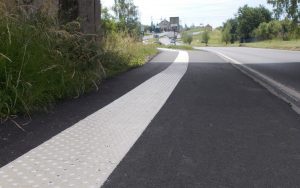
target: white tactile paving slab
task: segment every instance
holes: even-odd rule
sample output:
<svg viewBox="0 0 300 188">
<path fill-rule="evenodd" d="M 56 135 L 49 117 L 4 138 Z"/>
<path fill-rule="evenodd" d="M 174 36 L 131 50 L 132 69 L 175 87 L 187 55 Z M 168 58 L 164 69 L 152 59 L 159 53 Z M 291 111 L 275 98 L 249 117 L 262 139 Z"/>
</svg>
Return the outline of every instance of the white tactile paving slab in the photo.
<svg viewBox="0 0 300 188">
<path fill-rule="evenodd" d="M 0 188 L 65 188 L 69 187 L 80 188 L 98 188 L 105 182 L 108 177 L 127 153 L 164 104 L 185 73 L 187 68 L 189 57 L 187 52 L 180 51 L 176 60 L 167 69 L 156 75 L 126 94 L 83 120 L 27 153 L 0 169 Z"/>
</svg>

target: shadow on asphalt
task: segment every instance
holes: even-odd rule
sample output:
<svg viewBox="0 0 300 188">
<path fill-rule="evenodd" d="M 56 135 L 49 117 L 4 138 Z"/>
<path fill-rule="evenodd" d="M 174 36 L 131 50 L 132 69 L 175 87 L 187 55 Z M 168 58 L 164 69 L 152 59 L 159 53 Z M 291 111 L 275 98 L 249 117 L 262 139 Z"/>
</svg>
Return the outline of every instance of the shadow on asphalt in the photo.
<svg viewBox="0 0 300 188">
<path fill-rule="evenodd" d="M 244 64 L 247 66 L 273 79 L 278 82 L 283 84 L 296 90 L 300 92 L 300 61 L 299 59 L 299 63 L 292 62 L 272 63 L 268 63 Z"/>
<path fill-rule="evenodd" d="M 283 187 L 296 188 L 300 183 L 300 118 L 287 104 L 273 95 L 264 88 L 223 60 L 216 56 L 205 52 L 190 52 L 190 61 L 188 70 L 166 103 L 122 161 L 108 179 L 104 187 L 138 187 L 168 187 L 172 188 L 189 187 L 202 187 L 207 188 L 226 187 L 249 187 L 253 188 L 270 187 Z M 141 68 L 133 70 L 118 77 L 104 83 L 100 92 L 91 93 L 75 101 L 68 101 L 59 105 L 49 114 L 36 116 L 26 134 L 17 131 L 18 137 L 13 137 L 2 143 L 0 151 L 0 162 L 2 166 L 82 119 L 113 101 L 152 76 L 168 67 L 169 63 L 161 63 L 162 66 L 148 64 Z M 148 73 L 148 69 L 156 70 Z M 1 137 L 5 136 L 1 129 Z"/>
<path fill-rule="evenodd" d="M 187 72 L 163 107 L 122 161 L 110 176 L 103 187 L 108 188 L 123 188 L 129 187 L 134 188 L 145 187 L 150 188 L 161 187 L 179 188 L 183 187 L 190 188 L 248 188 L 282 187 L 297 188 L 300 184 L 300 118 L 287 104 L 232 66 L 209 53 L 201 52 L 190 52 L 190 62 Z"/>
</svg>

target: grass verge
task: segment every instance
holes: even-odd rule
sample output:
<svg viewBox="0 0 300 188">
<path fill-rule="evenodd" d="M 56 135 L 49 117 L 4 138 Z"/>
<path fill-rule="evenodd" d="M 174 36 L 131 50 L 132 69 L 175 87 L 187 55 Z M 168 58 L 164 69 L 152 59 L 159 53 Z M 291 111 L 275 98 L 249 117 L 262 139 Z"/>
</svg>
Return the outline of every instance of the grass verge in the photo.
<svg viewBox="0 0 300 188">
<path fill-rule="evenodd" d="M 267 40 L 263 41 L 254 42 L 246 43 L 241 44 L 237 42 L 233 44 L 229 44 L 227 45 L 223 42 L 222 41 L 222 34 L 220 30 L 215 30 L 211 32 L 210 33 L 210 39 L 208 45 L 208 46 L 213 47 L 236 47 L 240 46 L 244 47 L 263 48 L 277 49 L 292 50 L 300 50 L 300 40 L 293 39 L 293 40 L 288 41 L 284 41 L 280 39 Z M 192 46 L 203 47 L 207 46 L 203 43 L 202 44 L 201 34 L 193 36 L 193 39 Z"/>
<path fill-rule="evenodd" d="M 249 43 L 245 43 L 241 45 L 247 47 L 260 48 L 265 48 L 276 49 L 293 50 L 300 51 L 300 40 L 292 40 L 288 41 L 276 40 L 266 40 L 268 41 L 264 41 Z"/>
<path fill-rule="evenodd" d="M 193 47 L 188 45 L 170 45 L 166 46 L 167 48 L 172 49 L 187 50 L 193 50 Z"/>
<path fill-rule="evenodd" d="M 102 80 L 108 77 L 114 76 L 131 68 L 139 66 L 145 63 L 147 58 L 157 52 L 155 46 L 151 45 L 145 45 L 132 39 L 125 34 L 112 34 L 101 40 L 98 39 L 97 35 L 86 35 L 80 32 L 80 23 L 75 21 L 62 26 L 56 24 L 54 20 L 50 20 L 42 16 L 38 16 L 28 19 L 21 15 L 9 14 L 4 11 L 0 11 L 0 101 L 0 118 L 1 122 L 11 119 L 21 114 L 29 116 L 36 111 L 46 111 L 54 104 L 58 101 L 67 98 L 76 98 L 85 93 L 97 89 Z"/>
<path fill-rule="evenodd" d="M 129 37 L 124 33 L 112 33 L 106 37 L 102 43 L 103 49 L 103 54 L 101 58 L 101 62 L 102 62 L 108 77 L 112 77 L 120 73 L 139 66 L 143 65 L 149 58 L 157 53 L 156 45 L 152 44 L 148 44 L 146 45 L 140 42 L 138 42 L 133 39 Z"/>
</svg>

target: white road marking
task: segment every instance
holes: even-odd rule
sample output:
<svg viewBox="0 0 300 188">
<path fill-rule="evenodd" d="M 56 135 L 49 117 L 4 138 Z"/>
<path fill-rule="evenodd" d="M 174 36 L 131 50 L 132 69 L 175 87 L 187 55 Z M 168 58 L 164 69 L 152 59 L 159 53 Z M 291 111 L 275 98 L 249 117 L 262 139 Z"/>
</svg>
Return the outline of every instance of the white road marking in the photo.
<svg viewBox="0 0 300 188">
<path fill-rule="evenodd" d="M 180 51 L 176 60 L 167 69 L 156 75 L 115 101 L 44 143 L 12 162 L 0 169 L 0 188 L 30 188 L 34 187 L 43 188 L 64 187 L 87 188 L 99 188 L 106 180 L 130 149 L 165 103 L 185 73 L 188 65 L 189 57 L 187 52 Z"/>
<path fill-rule="evenodd" d="M 300 114 L 300 110 L 298 105 L 283 96 L 279 95 L 272 87 L 274 87 L 284 93 L 292 99 L 297 103 L 299 103 L 300 101 L 300 93 L 294 89 L 284 85 L 285 84 L 280 83 L 269 77 L 261 73 L 230 57 L 220 52 L 212 50 L 206 50 L 216 54 L 223 58 L 223 59 L 228 60 L 232 63 L 240 66 L 244 68 L 245 70 L 240 69 L 242 68 L 236 67 L 246 74 L 264 86 L 270 91 L 277 96 L 281 98 L 287 102 L 292 104 L 293 109 L 298 113 Z M 255 75 L 257 76 L 255 76 L 249 74 L 249 72 Z M 264 82 L 261 81 L 264 80 Z"/>
</svg>

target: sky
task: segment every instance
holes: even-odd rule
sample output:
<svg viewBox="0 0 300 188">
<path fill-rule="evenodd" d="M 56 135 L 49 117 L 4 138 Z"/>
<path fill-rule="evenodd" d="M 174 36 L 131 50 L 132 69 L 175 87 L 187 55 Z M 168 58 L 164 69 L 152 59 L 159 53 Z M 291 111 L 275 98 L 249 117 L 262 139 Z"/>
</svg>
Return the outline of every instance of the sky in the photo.
<svg viewBox="0 0 300 188">
<path fill-rule="evenodd" d="M 138 8 L 140 13 L 140 21 L 143 23 L 141 24 L 150 25 L 152 19 L 154 23 L 159 23 L 163 19 L 169 20 L 169 17 L 175 17 L 179 16 L 180 18 L 181 25 L 187 24 L 189 26 L 193 25 L 198 26 L 201 24 L 209 24 L 215 27 L 220 26 L 228 19 L 233 17 L 237 12 L 238 8 L 246 4 L 250 6 L 258 6 L 261 4 L 265 6 L 271 10 L 273 8 L 267 4 L 267 0 L 133 0 L 135 5 L 139 7 Z M 115 0 L 101 0 L 102 6 L 106 7 L 111 8 Z"/>
</svg>

